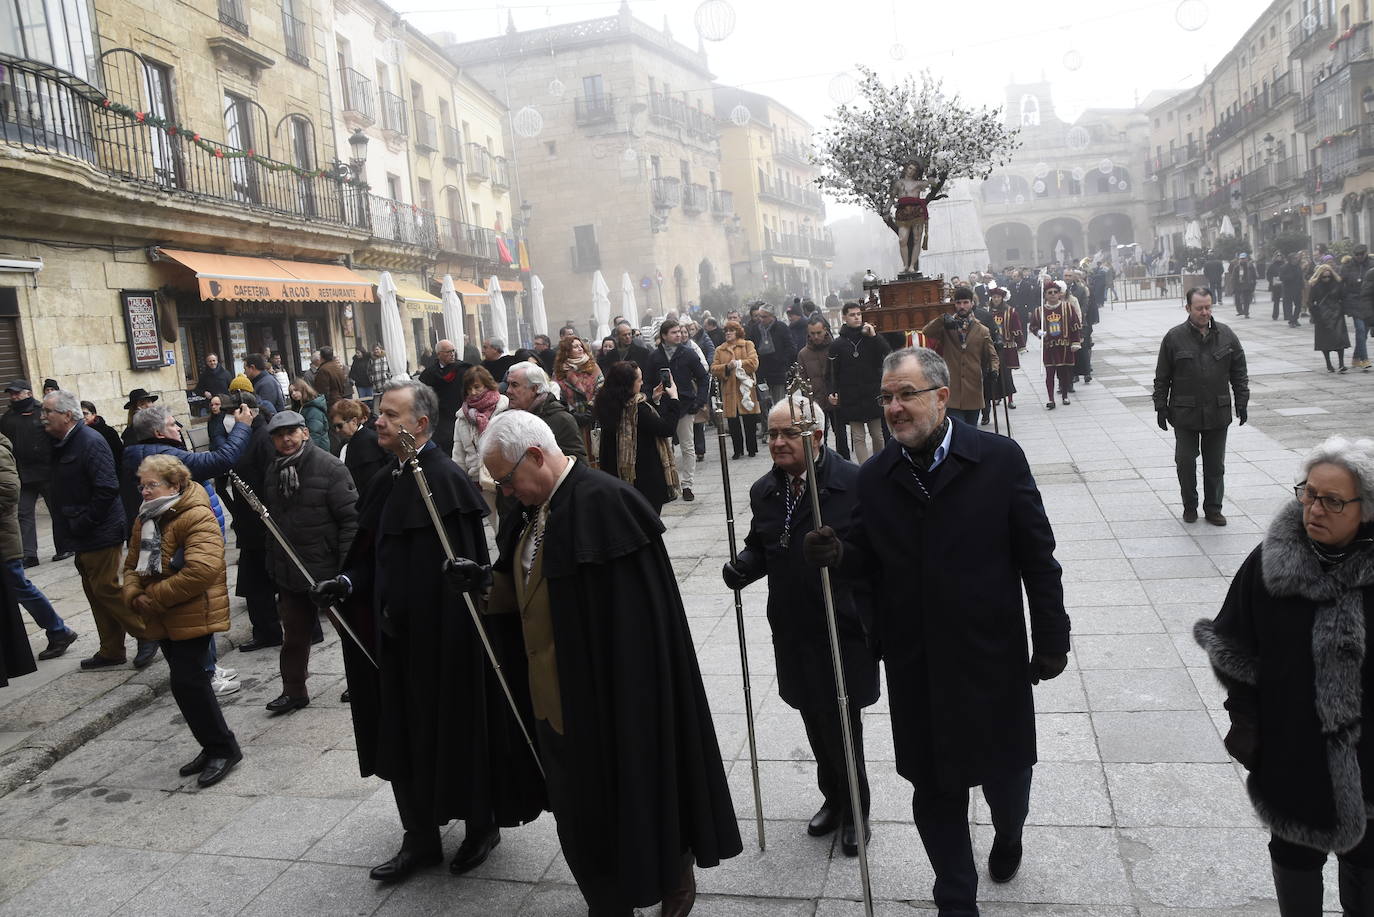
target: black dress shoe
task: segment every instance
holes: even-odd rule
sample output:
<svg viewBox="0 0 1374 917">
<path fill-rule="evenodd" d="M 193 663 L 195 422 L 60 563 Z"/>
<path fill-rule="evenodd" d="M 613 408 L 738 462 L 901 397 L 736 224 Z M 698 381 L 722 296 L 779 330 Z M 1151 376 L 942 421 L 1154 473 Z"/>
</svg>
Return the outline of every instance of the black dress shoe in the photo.
<svg viewBox="0 0 1374 917">
<path fill-rule="evenodd" d="M 223 779 L 242 759 L 242 751 L 236 751 L 231 757 L 213 757 L 207 759 L 204 769 L 196 781 L 200 787 L 209 787 Z"/>
<path fill-rule="evenodd" d="M 179 768 L 179 775 L 186 777 L 199 772 L 203 772 L 209 759 L 208 752 L 202 750 L 193 760 L 184 765 Z"/>
<path fill-rule="evenodd" d="M 342 703 L 351 703 L 350 695 L 350 691 L 346 690 L 341 694 L 340 701 Z"/>
<path fill-rule="evenodd" d="M 80 668 L 87 671 L 123 665 L 125 660 L 114 660 L 103 657 L 97 653 L 88 658 L 81 661 Z"/>
<path fill-rule="evenodd" d="M 23 567 L 26 568 L 36 567 L 41 563 L 38 557 L 27 557 L 23 559 Z"/>
<path fill-rule="evenodd" d="M 840 810 L 826 803 L 817 811 L 807 825 L 807 834 L 814 837 L 826 836 L 836 830 L 840 823 Z"/>
<path fill-rule="evenodd" d="M 64 632 L 54 635 L 50 633 L 47 647 L 38 654 L 38 660 L 46 660 L 59 657 L 65 653 L 67 649 L 79 636 L 76 632 L 69 629 Z"/>
<path fill-rule="evenodd" d="M 308 696 L 294 697 L 284 694 L 266 704 L 266 709 L 274 715 L 278 715 L 307 707 L 310 701 Z"/>
<path fill-rule="evenodd" d="M 280 647 L 282 644 L 282 640 L 270 641 L 264 641 L 254 638 L 240 645 L 237 649 L 241 652 L 251 652 L 263 649 Z"/>
<path fill-rule="evenodd" d="M 313 636 L 311 640 L 311 644 L 314 645 L 318 644 L 322 642 L 324 638 L 323 633 L 318 634 L 320 635 Z"/>
<path fill-rule="evenodd" d="M 501 841 L 500 828 L 494 828 L 476 837 L 466 836 L 449 865 L 449 871 L 455 875 L 461 875 L 481 865 L 488 857 L 490 853 Z"/>
<path fill-rule="evenodd" d="M 846 821 L 841 832 L 841 849 L 845 856 L 854 857 L 858 856 L 858 846 L 856 824 L 851 821 Z M 866 845 L 871 839 L 871 827 L 865 819 L 864 829 Z"/>
<path fill-rule="evenodd" d="M 385 883 L 401 881 L 418 869 L 437 864 L 442 861 L 442 849 L 438 848 L 425 851 L 413 851 L 403 847 L 393 858 L 375 867 L 370 871 L 369 876 L 372 880 Z"/>
<path fill-rule="evenodd" d="M 74 556 L 75 552 L 71 551 L 58 553 L 52 557 L 52 562 L 59 562 Z"/>
<path fill-rule="evenodd" d="M 138 643 L 138 649 L 133 661 L 134 667 L 140 669 L 145 668 L 153 662 L 158 652 L 159 646 L 156 641 L 146 641 L 140 640 Z"/>
<path fill-rule="evenodd" d="M 1071 403 L 1067 395 L 1061 395 L 1062 404 L 1067 405 Z"/>
<path fill-rule="evenodd" d="M 684 487 L 682 490 L 682 499 L 686 502 L 690 502 L 694 500 L 694 495 L 692 489 L 688 487 Z"/>
<path fill-rule="evenodd" d="M 989 876 L 995 883 L 1005 883 L 1011 880 L 1017 874 L 1022 860 L 1023 848 L 1019 838 L 1015 843 L 1003 842 L 1000 837 L 995 837 L 993 842 L 988 861 Z"/>
</svg>

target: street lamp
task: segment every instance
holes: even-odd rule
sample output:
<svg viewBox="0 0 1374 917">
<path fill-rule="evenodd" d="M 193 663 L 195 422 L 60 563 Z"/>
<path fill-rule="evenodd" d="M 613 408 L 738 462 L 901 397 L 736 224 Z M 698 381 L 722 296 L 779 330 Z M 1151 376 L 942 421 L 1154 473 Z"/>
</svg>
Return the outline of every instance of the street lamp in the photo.
<svg viewBox="0 0 1374 917">
<path fill-rule="evenodd" d="M 355 183 L 363 183 L 365 179 L 365 167 L 369 139 L 362 129 L 358 127 L 348 139 L 351 153 L 350 166 L 352 173 L 352 178 Z"/>
<path fill-rule="evenodd" d="M 1262 139 L 1264 146 L 1267 161 L 1272 160 L 1274 152 L 1274 147 L 1275 139 L 1272 133 L 1267 133 Z"/>
<path fill-rule="evenodd" d="M 522 224 L 527 227 L 530 221 L 534 207 L 532 203 L 527 200 L 521 203 L 520 209 Z"/>
</svg>

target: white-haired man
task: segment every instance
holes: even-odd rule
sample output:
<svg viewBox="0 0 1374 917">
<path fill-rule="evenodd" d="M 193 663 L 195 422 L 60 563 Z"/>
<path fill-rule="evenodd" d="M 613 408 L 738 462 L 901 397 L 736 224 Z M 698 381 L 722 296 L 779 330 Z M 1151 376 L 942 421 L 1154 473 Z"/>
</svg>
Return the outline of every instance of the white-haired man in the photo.
<svg viewBox="0 0 1374 917">
<path fill-rule="evenodd" d="M 506 376 L 507 386 L 506 393 L 511 409 L 529 412 L 544 421 L 553 433 L 561 451 L 565 454 L 587 460 L 584 441 L 576 420 L 559 399 L 556 386 L 542 368 L 532 363 L 520 363 L 511 367 Z"/>
<path fill-rule="evenodd" d="M 503 516 L 488 610 L 491 616 L 519 615 L 524 638 L 536 734 L 563 853 L 593 915 L 630 915 L 633 909 L 662 901 L 664 917 L 687 915 L 695 896 L 693 862 L 707 868 L 742 851 L 713 725 L 673 569 L 662 539 L 663 525 L 647 501 L 630 486 L 562 453 L 549 428 L 525 411 L 507 411 L 492 420 L 478 445 L 485 465 L 503 492 L 514 496 L 519 505 Z"/>
</svg>

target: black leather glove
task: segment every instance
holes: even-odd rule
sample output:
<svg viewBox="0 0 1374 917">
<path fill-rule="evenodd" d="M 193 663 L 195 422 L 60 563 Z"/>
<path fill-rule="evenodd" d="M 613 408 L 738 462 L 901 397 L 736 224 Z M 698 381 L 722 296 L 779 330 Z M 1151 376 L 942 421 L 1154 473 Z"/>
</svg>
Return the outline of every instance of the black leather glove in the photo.
<svg viewBox="0 0 1374 917">
<path fill-rule="evenodd" d="M 1241 426 L 1245 425 L 1248 420 L 1248 410 L 1244 408 L 1238 408 L 1236 412 L 1239 420 L 1239 425 Z"/>
<path fill-rule="evenodd" d="M 1234 721 L 1224 740 L 1224 746 L 1231 755 L 1248 770 L 1253 770 L 1257 762 L 1257 756 L 1259 744 L 1257 730 L 1252 722 Z"/>
<path fill-rule="evenodd" d="M 1034 653 L 1030 663 L 1030 678 L 1033 685 L 1043 680 L 1050 680 L 1061 674 L 1067 666 L 1068 659 L 1067 654 L 1054 654 Z"/>
<path fill-rule="evenodd" d="M 1160 429 L 1166 431 L 1169 429 L 1167 411 L 1157 411 L 1157 423 Z"/>
<path fill-rule="evenodd" d="M 348 597 L 351 592 L 351 585 L 347 579 L 341 576 L 320 581 L 310 588 L 309 593 L 311 600 L 318 606 L 322 608 L 332 605 Z"/>
<path fill-rule="evenodd" d="M 803 554 L 808 564 L 819 567 L 834 567 L 840 565 L 843 554 L 842 544 L 830 526 L 823 526 L 806 534 L 803 543 Z"/>
<path fill-rule="evenodd" d="M 728 561 L 723 564 L 722 571 L 722 578 L 727 588 L 737 591 L 746 587 L 753 580 L 734 563 Z"/>
<path fill-rule="evenodd" d="M 456 558 L 444 561 L 443 570 L 444 578 L 451 588 L 459 592 L 469 592 L 480 591 L 486 587 L 490 579 L 491 567 L 465 558 Z"/>
<path fill-rule="evenodd" d="M 954 315 L 947 314 L 943 316 L 943 323 L 946 328 L 954 329 L 958 326 L 958 322 Z"/>
</svg>

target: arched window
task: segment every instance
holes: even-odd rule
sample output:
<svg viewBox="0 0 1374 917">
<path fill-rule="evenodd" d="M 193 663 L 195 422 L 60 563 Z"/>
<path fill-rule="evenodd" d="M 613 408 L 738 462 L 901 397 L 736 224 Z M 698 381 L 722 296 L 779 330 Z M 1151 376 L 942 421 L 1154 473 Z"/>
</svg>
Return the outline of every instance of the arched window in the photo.
<svg viewBox="0 0 1374 917">
<path fill-rule="evenodd" d="M 1038 126 L 1041 122 L 1039 100 L 1033 94 L 1026 94 L 1021 98 L 1020 109 L 1021 116 L 1020 121 L 1021 126 Z"/>
</svg>

